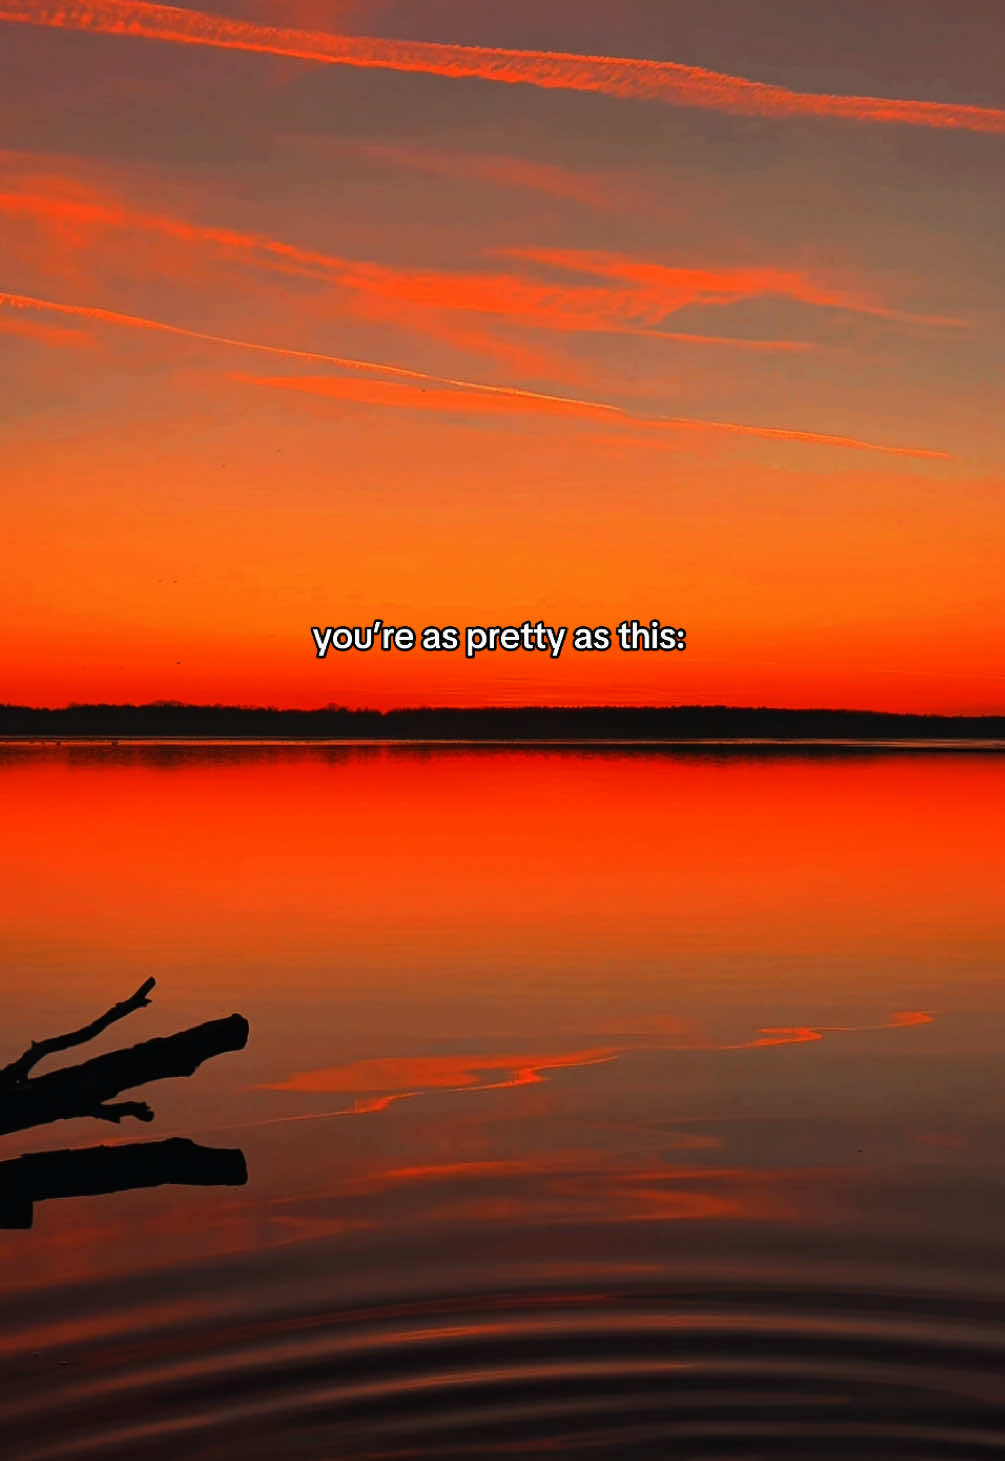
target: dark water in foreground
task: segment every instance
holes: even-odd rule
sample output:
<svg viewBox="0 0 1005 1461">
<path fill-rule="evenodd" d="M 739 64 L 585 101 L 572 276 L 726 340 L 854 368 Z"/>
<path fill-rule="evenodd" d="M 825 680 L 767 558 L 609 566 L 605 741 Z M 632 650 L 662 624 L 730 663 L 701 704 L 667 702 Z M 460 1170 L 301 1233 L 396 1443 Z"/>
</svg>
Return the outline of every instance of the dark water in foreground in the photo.
<svg viewBox="0 0 1005 1461">
<path fill-rule="evenodd" d="M 0 1229 L 0 1454 L 10 1458 L 332 1458 L 574 1456 L 969 1458 L 1005 1454 L 1005 1180 L 1002 1137 L 1005 757 L 960 753 L 786 755 L 736 751 L 38 747 L 0 748 L 3 1064 L 34 1039 L 81 1025 L 155 975 L 154 1002 L 76 1053 L 80 1059 L 240 1010 L 252 1024 L 248 1048 L 207 1061 L 192 1079 L 147 1086 L 153 1125 L 72 1120 L 0 1138 L 0 1163 L 26 1152 L 184 1139 L 245 1155 L 247 1185 L 170 1186 L 36 1201 L 31 1229 Z"/>
</svg>

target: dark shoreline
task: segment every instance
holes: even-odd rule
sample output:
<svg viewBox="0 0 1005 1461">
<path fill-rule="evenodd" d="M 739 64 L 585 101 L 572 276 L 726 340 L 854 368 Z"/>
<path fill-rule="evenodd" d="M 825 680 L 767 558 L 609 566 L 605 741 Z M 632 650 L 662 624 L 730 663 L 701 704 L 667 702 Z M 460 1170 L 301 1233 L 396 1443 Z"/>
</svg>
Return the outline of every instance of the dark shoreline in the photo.
<svg viewBox="0 0 1005 1461">
<path fill-rule="evenodd" d="M 703 706 L 647 707 L 589 706 L 584 707 L 420 708 L 385 711 L 342 709 L 304 710 L 156 703 L 145 705 L 73 705 L 57 709 L 0 705 L 0 742 L 174 742 L 241 743 L 526 744 L 775 745 L 779 744 L 962 747 L 997 749 L 1005 740 L 1005 716 L 943 716 L 843 710 L 812 710 Z"/>
</svg>

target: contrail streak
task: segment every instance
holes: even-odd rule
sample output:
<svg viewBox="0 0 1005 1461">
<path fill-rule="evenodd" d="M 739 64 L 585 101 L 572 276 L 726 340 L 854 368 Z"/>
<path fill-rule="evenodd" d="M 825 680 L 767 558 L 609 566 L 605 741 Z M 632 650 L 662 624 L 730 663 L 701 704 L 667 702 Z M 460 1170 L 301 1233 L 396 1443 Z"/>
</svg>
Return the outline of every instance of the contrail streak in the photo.
<svg viewBox="0 0 1005 1461">
<path fill-rule="evenodd" d="M 920 448 L 889 446 L 847 436 L 688 417 L 645 416 L 608 404 L 520 392 L 480 397 L 474 393 L 419 387 L 398 382 L 349 380 L 332 377 L 260 377 L 239 374 L 235 378 L 247 384 L 362 404 L 438 412 L 474 412 L 500 409 L 560 412 L 590 419 L 614 420 L 619 425 L 657 429 L 683 429 L 740 435 L 805 444 L 875 452 L 897 456 L 948 459 L 946 452 Z"/>
<path fill-rule="evenodd" d="M 164 334 L 284 358 L 330 365 L 349 371 L 386 375 L 400 382 L 397 395 L 389 392 L 390 382 L 385 382 L 381 397 L 371 388 L 368 403 L 412 405 L 425 404 L 426 386 L 442 388 L 437 404 L 441 404 L 445 388 L 458 393 L 459 398 L 475 396 L 494 401 L 508 400 L 529 410 L 556 409 L 636 425 L 663 426 L 734 433 L 811 444 L 865 450 L 900 456 L 948 459 L 948 453 L 929 449 L 890 446 L 842 436 L 691 418 L 637 416 L 613 404 L 437 375 L 390 364 L 260 343 L 201 331 L 99 307 L 56 302 L 0 290 L 0 310 L 44 312 L 87 319 L 99 323 Z M 304 390 L 321 395 L 352 395 L 338 379 L 250 378 L 255 384 Z M 368 393 L 356 390 L 357 400 Z"/>
<path fill-rule="evenodd" d="M 895 98 L 807 93 L 669 61 L 520 50 L 315 32 L 269 26 L 138 0 L 23 0 L 20 4 L 0 1 L 0 20 L 52 27 L 265 53 L 322 63 L 594 93 L 748 115 L 781 118 L 800 116 L 909 125 L 1005 134 L 1005 109 Z"/>
<path fill-rule="evenodd" d="M 577 405 L 618 415 L 625 414 L 617 407 L 536 392 L 521 388 L 494 385 L 441 376 L 390 364 L 266 344 L 217 335 L 125 313 L 89 306 L 56 302 L 0 291 L 0 308 L 54 313 L 89 319 L 96 322 L 156 332 L 245 350 L 316 363 L 327 364 L 354 371 L 368 371 L 459 390 L 573 406 Z"/>
</svg>

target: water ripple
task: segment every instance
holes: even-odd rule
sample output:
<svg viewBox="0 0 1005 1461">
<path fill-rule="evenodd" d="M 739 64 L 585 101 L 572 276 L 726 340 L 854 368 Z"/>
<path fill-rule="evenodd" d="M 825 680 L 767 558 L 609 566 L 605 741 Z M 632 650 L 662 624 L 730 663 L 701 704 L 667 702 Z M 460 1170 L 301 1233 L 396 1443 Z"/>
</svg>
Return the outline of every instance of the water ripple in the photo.
<svg viewBox="0 0 1005 1461">
<path fill-rule="evenodd" d="M 20 1461 L 134 1457 L 221 1461 L 225 1458 L 389 1458 L 505 1455 L 514 1450 L 612 1456 L 675 1455 L 748 1461 L 779 1456 L 969 1458 L 1005 1450 L 1005 1302 L 952 1295 L 733 1282 L 642 1282 L 428 1294 L 384 1303 L 315 1304 L 209 1321 L 167 1315 L 159 1326 L 135 1311 L 131 1327 L 64 1345 L 61 1362 L 49 1372 L 44 1414 L 27 1386 L 8 1385 L 0 1396 L 0 1428 L 8 1436 L 7 1455 Z M 49 1370 L 51 1357 L 39 1351 L 34 1364 Z"/>
</svg>

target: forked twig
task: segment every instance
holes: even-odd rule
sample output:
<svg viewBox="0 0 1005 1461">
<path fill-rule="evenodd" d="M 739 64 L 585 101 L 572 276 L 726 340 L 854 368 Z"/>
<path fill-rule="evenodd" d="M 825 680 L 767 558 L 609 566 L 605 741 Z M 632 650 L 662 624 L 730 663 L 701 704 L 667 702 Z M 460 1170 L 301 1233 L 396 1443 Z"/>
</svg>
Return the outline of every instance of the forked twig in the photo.
<svg viewBox="0 0 1005 1461">
<path fill-rule="evenodd" d="M 225 1052 L 244 1049 L 250 1029 L 244 1016 L 235 1014 L 164 1037 L 158 1037 L 124 1049 L 97 1056 L 81 1064 L 24 1080 L 0 1091 L 0 1135 L 64 1119 L 87 1116 L 116 1121 L 128 1116 L 143 1120 L 153 1119 L 146 1103 L 115 1100 L 122 1092 L 161 1079 L 191 1076 L 203 1061 Z"/>
<path fill-rule="evenodd" d="M 127 999 L 116 1004 L 88 1025 L 70 1033 L 31 1043 L 28 1049 L 12 1063 L 0 1070 L 0 1085 L 18 1085 L 25 1081 L 33 1067 L 49 1055 L 85 1043 L 99 1035 L 109 1026 L 135 1010 L 150 1004 L 149 993 L 157 982 L 152 977 L 144 982 L 137 991 Z"/>
</svg>

